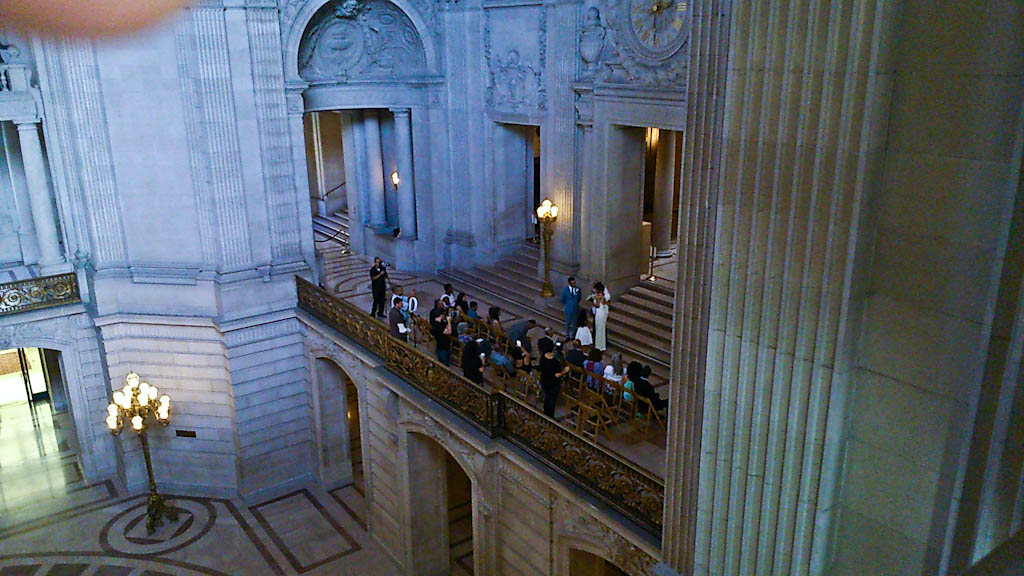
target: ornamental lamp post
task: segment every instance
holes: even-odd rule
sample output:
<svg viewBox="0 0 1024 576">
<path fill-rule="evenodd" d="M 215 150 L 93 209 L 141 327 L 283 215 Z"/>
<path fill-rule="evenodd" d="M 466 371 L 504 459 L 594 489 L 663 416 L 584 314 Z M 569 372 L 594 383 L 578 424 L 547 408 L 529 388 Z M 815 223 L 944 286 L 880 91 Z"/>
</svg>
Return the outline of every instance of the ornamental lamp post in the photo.
<svg viewBox="0 0 1024 576">
<path fill-rule="evenodd" d="M 107 407 L 106 425 L 114 436 L 119 435 L 126 423 L 130 423 L 131 429 L 136 432 L 142 445 L 149 483 L 150 494 L 148 500 L 146 527 L 148 533 L 153 533 L 157 527 L 163 524 L 163 516 L 172 522 L 177 522 L 178 516 L 177 511 L 167 505 L 159 493 L 154 478 L 147 435 L 150 417 L 163 427 L 169 425 L 169 414 L 170 398 L 166 395 L 158 396 L 158 388 L 140 380 L 136 373 L 132 372 L 126 376 L 126 384 L 122 389 L 114 392 L 112 396 L 113 401 Z"/>
<path fill-rule="evenodd" d="M 553 288 L 550 279 L 550 245 L 553 234 L 553 226 L 557 219 L 559 208 L 553 203 L 549 199 L 545 199 L 536 210 L 537 217 L 541 225 L 544 253 L 544 279 L 541 290 L 540 295 L 543 298 L 554 296 Z"/>
</svg>

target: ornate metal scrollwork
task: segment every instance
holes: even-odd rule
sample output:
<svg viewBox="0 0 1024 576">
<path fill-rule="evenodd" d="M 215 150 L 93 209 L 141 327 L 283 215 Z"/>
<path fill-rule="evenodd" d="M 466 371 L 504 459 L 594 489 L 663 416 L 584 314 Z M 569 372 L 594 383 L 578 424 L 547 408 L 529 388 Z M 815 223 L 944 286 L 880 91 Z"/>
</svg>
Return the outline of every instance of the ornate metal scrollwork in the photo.
<svg viewBox="0 0 1024 576">
<path fill-rule="evenodd" d="M 67 273 L 0 284 L 0 315 L 6 315 L 15 313 L 81 302 L 77 278 L 74 273 Z"/>
<path fill-rule="evenodd" d="M 660 536 L 665 496 L 663 481 L 596 444 L 583 438 L 537 411 L 502 392 L 493 391 L 469 381 L 422 352 L 390 336 L 387 327 L 348 302 L 332 297 L 329 293 L 302 279 L 296 277 L 299 307 L 380 357 L 389 369 L 414 387 L 447 407 L 492 437 L 503 437 L 536 457 L 654 535 Z"/>
</svg>

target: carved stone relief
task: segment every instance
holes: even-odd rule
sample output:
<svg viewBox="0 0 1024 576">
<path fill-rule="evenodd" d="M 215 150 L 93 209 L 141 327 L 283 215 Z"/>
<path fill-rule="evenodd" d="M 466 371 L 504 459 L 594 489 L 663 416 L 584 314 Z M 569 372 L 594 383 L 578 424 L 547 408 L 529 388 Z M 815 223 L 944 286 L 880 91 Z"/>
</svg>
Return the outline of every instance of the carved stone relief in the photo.
<svg viewBox="0 0 1024 576">
<path fill-rule="evenodd" d="M 516 112 L 545 111 L 547 107 L 547 93 L 545 81 L 547 21 L 546 10 L 542 7 L 529 7 L 537 13 L 536 22 L 533 26 L 536 30 L 536 43 L 518 41 L 519 36 L 494 31 L 494 24 L 490 9 L 484 11 L 485 26 L 484 37 L 485 59 L 488 71 L 488 80 L 485 97 L 486 103 L 489 107 Z M 522 18 L 521 12 L 515 15 Z M 528 29 L 527 23 L 523 28 Z"/>
<path fill-rule="evenodd" d="M 407 77 L 426 73 L 427 65 L 422 41 L 409 17 L 394 4 L 385 0 L 335 0 L 319 9 L 307 28 L 299 49 L 299 73 L 302 78 L 311 82 L 335 81 L 344 82 L 352 80 Z"/>
<path fill-rule="evenodd" d="M 618 533 L 580 509 L 578 505 L 559 498 L 554 503 L 553 517 L 556 521 L 555 530 L 556 538 L 575 538 L 587 541 L 607 550 L 603 557 L 628 574 L 639 576 L 653 576 L 653 572 L 658 560 L 625 539 Z"/>
<path fill-rule="evenodd" d="M 637 85 L 648 88 L 680 89 L 685 87 L 687 77 L 688 33 L 689 19 L 679 21 L 683 38 L 677 47 L 665 53 L 651 54 L 640 47 L 630 23 L 630 8 L 638 2 L 622 2 L 618 0 L 596 0 L 584 8 L 584 21 L 578 36 L 579 80 L 600 83 Z"/>
</svg>

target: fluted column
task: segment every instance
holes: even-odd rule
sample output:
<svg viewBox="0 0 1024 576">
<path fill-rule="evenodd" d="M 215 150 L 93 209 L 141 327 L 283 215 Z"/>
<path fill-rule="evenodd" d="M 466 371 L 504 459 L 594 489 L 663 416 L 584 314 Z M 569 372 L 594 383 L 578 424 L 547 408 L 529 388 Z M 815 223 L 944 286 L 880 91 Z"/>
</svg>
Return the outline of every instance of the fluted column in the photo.
<svg viewBox="0 0 1024 576">
<path fill-rule="evenodd" d="M 64 261 L 57 233 L 56 220 L 53 210 L 46 173 L 46 166 L 38 130 L 38 121 L 34 119 L 26 121 L 16 121 L 23 162 L 28 188 L 33 221 L 40 253 L 40 267 L 54 266 Z"/>
<path fill-rule="evenodd" d="M 657 146 L 652 231 L 652 244 L 661 252 L 669 250 L 671 243 L 672 218 L 674 199 L 675 150 L 676 146 L 675 132 L 670 130 L 660 130 Z"/>
<path fill-rule="evenodd" d="M 383 165 L 380 126 L 376 111 L 371 110 L 364 112 L 363 119 L 368 181 L 370 226 L 375 227 L 382 227 L 386 225 L 385 192 L 383 178 Z"/>
<path fill-rule="evenodd" d="M 417 234 L 416 217 L 416 203 L 414 179 L 411 122 L 411 109 L 393 109 L 395 124 L 395 138 L 397 163 L 400 180 L 398 187 L 399 215 L 399 226 L 403 238 L 410 239 L 415 239 Z"/>
</svg>

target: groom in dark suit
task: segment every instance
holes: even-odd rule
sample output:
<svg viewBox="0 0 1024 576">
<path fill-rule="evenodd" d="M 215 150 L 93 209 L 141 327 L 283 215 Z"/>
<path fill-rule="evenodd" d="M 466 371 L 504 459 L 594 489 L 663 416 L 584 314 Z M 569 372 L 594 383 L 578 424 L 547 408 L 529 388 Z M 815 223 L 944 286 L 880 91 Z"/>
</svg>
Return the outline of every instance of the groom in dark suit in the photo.
<svg viewBox="0 0 1024 576">
<path fill-rule="evenodd" d="M 574 276 L 568 277 L 567 285 L 563 290 L 561 296 L 561 301 L 563 305 L 567 333 L 566 334 L 567 339 L 572 339 L 574 330 L 576 326 L 579 305 L 581 298 L 581 291 L 576 285 L 576 280 Z"/>
</svg>

